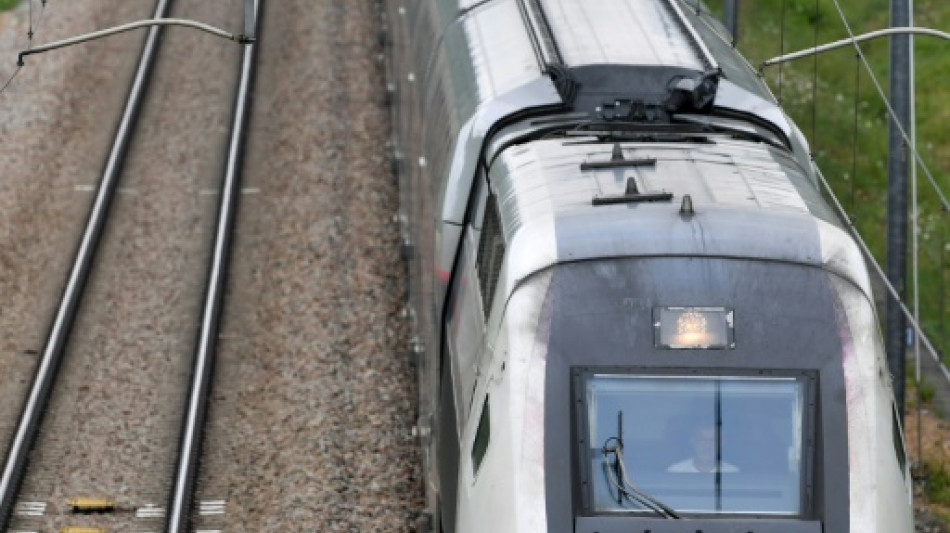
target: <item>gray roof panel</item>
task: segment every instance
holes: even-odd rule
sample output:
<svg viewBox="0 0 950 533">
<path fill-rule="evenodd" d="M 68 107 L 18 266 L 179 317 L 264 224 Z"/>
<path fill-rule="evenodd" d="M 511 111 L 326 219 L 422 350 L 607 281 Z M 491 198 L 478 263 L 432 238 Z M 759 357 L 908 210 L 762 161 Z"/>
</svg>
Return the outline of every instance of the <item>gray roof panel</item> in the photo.
<svg viewBox="0 0 950 533">
<path fill-rule="evenodd" d="M 506 149 L 493 163 L 489 176 L 498 202 L 505 238 L 520 257 L 512 258 L 510 277 L 516 281 L 556 262 L 616 256 L 659 255 L 716 256 L 786 261 L 820 266 L 839 273 L 863 287 L 867 285 L 861 256 L 824 201 L 815 185 L 786 152 L 768 145 L 715 136 L 711 144 L 622 143 L 625 159 L 655 158 L 655 165 L 581 172 L 580 163 L 610 160 L 612 143 L 557 139 L 538 141 Z M 673 202 L 592 206 L 594 196 L 623 195 L 627 178 L 634 178 L 641 193 L 667 191 L 674 195 Z M 690 194 L 697 214 L 693 217 L 681 217 L 678 209 L 685 194 Z"/>
<path fill-rule="evenodd" d="M 663 0 L 542 0 L 541 4 L 565 64 L 570 67 L 597 64 L 619 64 L 649 66 L 672 66 L 704 71 L 703 60 L 698 57 L 689 37 L 675 19 Z"/>
<path fill-rule="evenodd" d="M 775 211 L 791 211 L 807 217 L 817 217 L 832 223 L 837 219 L 821 199 L 819 191 L 809 176 L 800 169 L 786 152 L 764 144 L 730 139 L 726 136 L 716 136 L 711 144 L 651 143 L 621 143 L 625 159 L 656 159 L 656 165 L 588 171 L 580 171 L 581 162 L 610 161 L 613 144 L 596 142 L 592 139 L 538 141 L 506 149 L 495 161 L 491 170 L 491 180 L 500 200 L 501 216 L 509 238 L 523 219 L 576 210 L 598 210 L 606 208 L 590 206 L 593 196 L 623 195 L 627 178 L 635 178 L 640 192 L 672 192 L 677 200 L 688 193 L 697 205 L 713 205 L 761 210 L 764 217 Z"/>
</svg>

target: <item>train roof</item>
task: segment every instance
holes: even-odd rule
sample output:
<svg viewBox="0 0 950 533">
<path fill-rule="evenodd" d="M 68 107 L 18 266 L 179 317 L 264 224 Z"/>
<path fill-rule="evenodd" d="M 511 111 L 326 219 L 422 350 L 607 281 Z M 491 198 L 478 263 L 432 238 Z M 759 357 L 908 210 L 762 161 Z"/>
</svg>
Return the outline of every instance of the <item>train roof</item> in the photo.
<svg viewBox="0 0 950 533">
<path fill-rule="evenodd" d="M 447 29 L 456 21 L 463 21 L 464 33 L 477 71 L 485 70 L 488 75 L 482 80 L 492 85 L 504 85 L 509 77 L 541 76 L 554 65 L 570 69 L 595 65 L 623 65 L 641 67 L 672 67 L 695 71 L 718 70 L 728 82 L 774 106 L 776 101 L 760 76 L 735 49 L 728 31 L 701 3 L 675 0 L 441 0 L 436 3 L 437 25 Z M 517 66 L 507 72 L 488 72 L 499 67 Z M 534 65 L 526 65 L 528 56 L 532 56 Z M 493 97 L 490 92 L 483 97 Z"/>
<path fill-rule="evenodd" d="M 432 112 L 447 108 L 446 119 L 433 126 L 428 136 L 445 140 L 445 148 L 426 152 L 427 164 L 443 175 L 441 219 L 445 225 L 459 227 L 464 223 L 471 180 L 480 161 L 488 162 L 490 178 L 501 202 L 501 218 L 514 256 L 508 269 L 513 282 L 556 262 L 614 256 L 681 255 L 735 257 L 785 261 L 818 266 L 838 273 L 870 292 L 865 266 L 856 246 L 821 199 L 805 140 L 753 68 L 733 47 L 729 36 L 707 11 L 683 0 L 441 0 L 429 14 L 444 31 L 440 51 L 424 60 L 437 67 L 424 105 Z M 655 166 L 617 171 L 581 171 L 580 163 L 610 158 L 615 144 L 596 136 L 549 139 L 550 124 L 632 124 L 634 128 L 683 128 L 674 122 L 684 115 L 745 124 L 750 136 L 716 134 L 701 142 L 620 142 L 624 158 L 656 159 Z M 674 200 L 652 204 L 590 205 L 595 196 L 623 195 L 631 175 L 640 191 L 667 190 Z M 695 216 L 679 215 L 680 203 L 687 193 L 695 204 Z M 454 248 L 446 245 L 438 260 L 442 269 L 449 268 Z M 514 245 L 525 238 L 529 246 Z"/>
<path fill-rule="evenodd" d="M 556 263 L 614 257 L 663 256 L 716 257 L 787 262 L 823 268 L 846 278 L 870 295 L 869 282 L 861 253 L 821 196 L 816 184 L 787 151 L 762 142 L 734 139 L 727 135 L 711 135 L 706 142 L 606 142 L 592 137 L 544 139 L 506 148 L 491 164 L 489 178 L 496 197 L 505 240 L 511 244 L 507 278 L 515 282 Z M 690 209 L 684 209 L 684 199 L 689 196 Z M 637 201 L 638 195 L 658 201 Z M 636 191 L 632 201 L 624 196 Z M 602 200 L 623 199 L 613 204 Z"/>
<path fill-rule="evenodd" d="M 431 57 L 426 50 L 417 61 L 439 65 L 433 86 L 442 88 L 429 93 L 428 107 L 448 109 L 442 138 L 455 140 L 454 155 L 451 146 L 428 155 L 438 172 L 472 176 L 479 155 L 471 148 L 490 138 L 504 120 L 528 110 L 561 109 L 583 114 L 592 121 L 604 118 L 604 105 L 624 100 L 650 109 L 665 107 L 672 80 L 699 83 L 713 72 L 715 79 L 712 112 L 728 113 L 770 128 L 786 143 L 803 165 L 809 160 L 807 142 L 783 112 L 764 82 L 732 45 L 722 26 L 708 13 L 682 0 L 441 0 L 427 16 L 435 27 L 444 28 L 440 52 Z M 447 184 L 442 220 L 455 224 L 462 224 L 465 208 L 465 193 L 471 185 L 464 181 Z"/>
<path fill-rule="evenodd" d="M 564 66 L 571 67 L 598 64 L 621 64 L 647 66 L 672 66 L 701 71 L 713 66 L 704 58 L 706 54 L 696 49 L 688 33 L 690 29 L 677 23 L 673 12 L 661 2 L 644 2 L 640 0 L 627 0 L 613 3 L 565 0 L 544 0 L 541 5 Z"/>
</svg>

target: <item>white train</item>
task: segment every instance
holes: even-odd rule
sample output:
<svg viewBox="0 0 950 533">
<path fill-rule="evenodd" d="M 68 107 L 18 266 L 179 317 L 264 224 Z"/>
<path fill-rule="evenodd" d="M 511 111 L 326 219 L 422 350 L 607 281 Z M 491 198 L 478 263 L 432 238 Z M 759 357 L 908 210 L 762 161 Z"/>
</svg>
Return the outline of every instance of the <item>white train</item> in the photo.
<svg viewBox="0 0 950 533">
<path fill-rule="evenodd" d="M 820 192 L 805 140 L 714 19 L 689 0 L 387 0 L 390 87 L 420 386 L 419 424 L 432 529 L 451 532 L 538 533 L 911 532 L 913 527 L 908 468 L 863 258 Z"/>
</svg>

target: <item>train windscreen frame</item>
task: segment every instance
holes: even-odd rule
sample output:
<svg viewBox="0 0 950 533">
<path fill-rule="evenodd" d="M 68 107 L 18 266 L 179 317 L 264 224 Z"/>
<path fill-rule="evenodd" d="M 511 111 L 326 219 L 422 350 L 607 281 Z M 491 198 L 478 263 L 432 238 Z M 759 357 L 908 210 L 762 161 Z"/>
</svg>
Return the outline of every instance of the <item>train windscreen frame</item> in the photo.
<svg viewBox="0 0 950 533">
<path fill-rule="evenodd" d="M 814 436 L 814 373 L 804 371 L 740 373 L 698 372 L 694 369 L 663 372 L 652 369 L 634 371 L 597 369 L 576 373 L 574 390 L 579 448 L 581 483 L 585 515 L 664 514 L 663 508 L 687 516 L 735 516 L 781 518 L 803 518 L 810 514 L 804 488 L 810 483 Z"/>
</svg>

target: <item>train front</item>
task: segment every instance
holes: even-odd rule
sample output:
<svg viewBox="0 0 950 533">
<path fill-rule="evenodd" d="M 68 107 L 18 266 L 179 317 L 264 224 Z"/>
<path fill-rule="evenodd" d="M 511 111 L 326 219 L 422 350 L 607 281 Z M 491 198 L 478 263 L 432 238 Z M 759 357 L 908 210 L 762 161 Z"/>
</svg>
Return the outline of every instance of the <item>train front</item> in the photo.
<svg viewBox="0 0 950 533">
<path fill-rule="evenodd" d="M 500 283 L 508 299 L 492 341 L 492 362 L 483 370 L 488 378 L 472 400 L 475 410 L 462 444 L 459 486 L 459 531 L 582 533 L 912 532 L 908 470 L 865 268 L 853 242 L 823 209 L 809 179 L 777 150 L 724 138 L 699 149 L 656 143 L 603 143 L 594 139 L 544 140 L 510 149 L 495 160 L 489 173 L 509 245 Z M 631 174 L 642 192 L 662 179 L 673 199 L 595 206 L 577 197 L 621 195 Z M 625 160 L 654 160 L 640 168 L 579 171 L 581 164 L 615 159 L 618 151 Z M 738 176 L 733 193 L 723 192 L 725 176 Z"/>
</svg>

